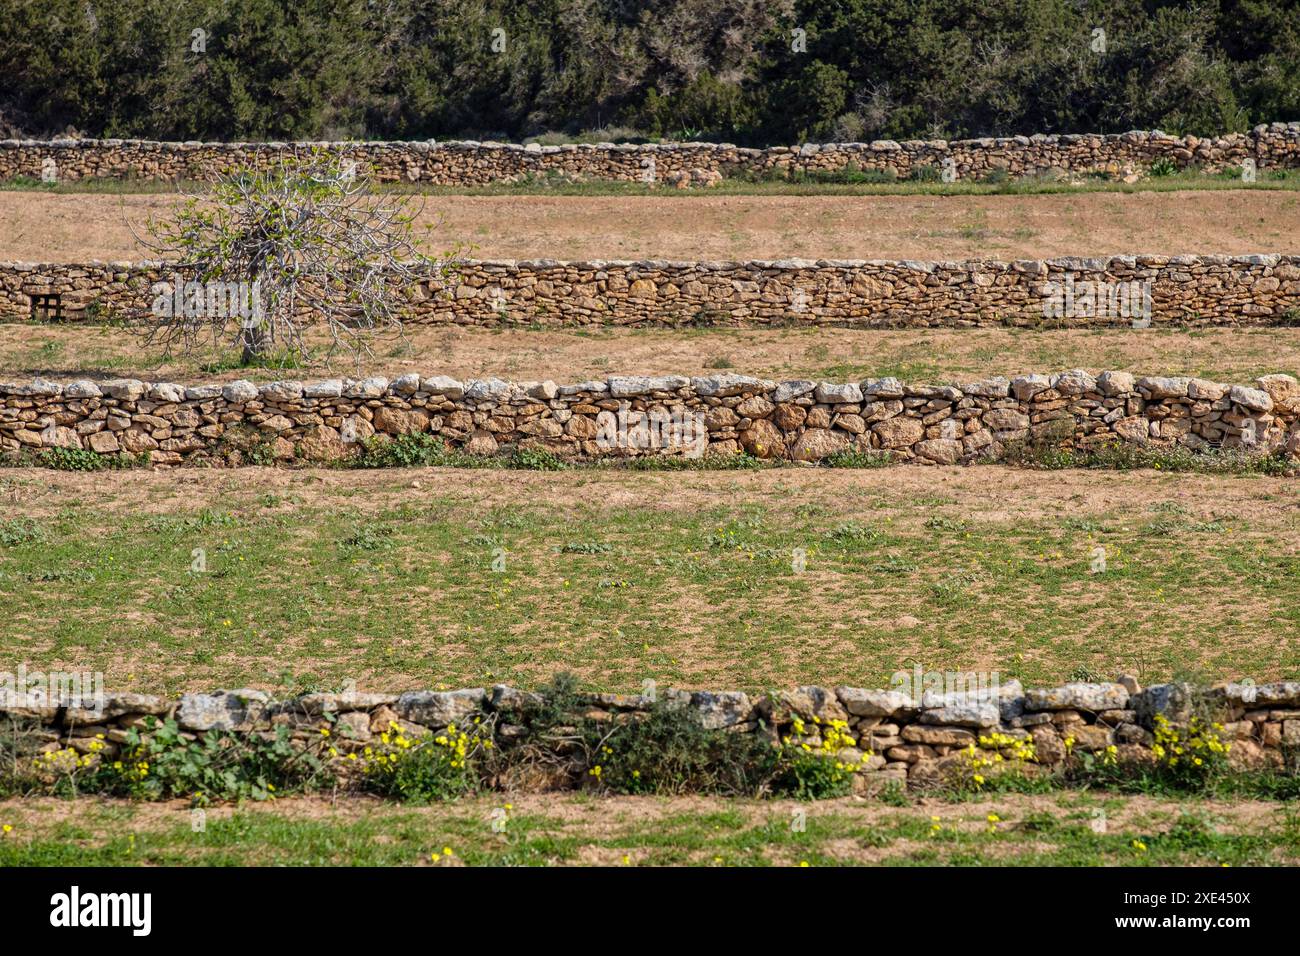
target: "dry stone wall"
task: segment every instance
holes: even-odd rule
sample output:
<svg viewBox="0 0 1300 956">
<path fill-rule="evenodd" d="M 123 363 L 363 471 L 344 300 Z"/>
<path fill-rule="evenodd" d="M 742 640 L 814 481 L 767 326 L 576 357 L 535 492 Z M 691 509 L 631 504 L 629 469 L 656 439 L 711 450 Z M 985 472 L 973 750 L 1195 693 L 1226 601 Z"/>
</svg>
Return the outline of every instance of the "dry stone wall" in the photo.
<svg viewBox="0 0 1300 956">
<path fill-rule="evenodd" d="M 373 166 L 378 181 L 467 186 L 555 177 L 579 180 L 642 181 L 676 186 L 713 184 L 724 176 L 774 176 L 836 172 L 851 168 L 909 178 L 924 166 L 936 173 L 947 166 L 957 179 L 980 179 L 1000 172 L 1012 176 L 1104 173 L 1112 176 L 1137 175 L 1159 159 L 1213 173 L 1253 159 L 1258 169 L 1300 167 L 1300 122 L 1263 124 L 1248 133 L 1205 138 L 1141 131 L 1118 134 L 1036 135 L 965 140 L 811 144 L 750 149 L 727 144 L 611 144 L 544 146 L 486 142 L 248 143 L 166 142 L 115 140 L 0 140 L 0 178 L 53 176 L 61 180 L 116 178 L 209 180 L 229 165 L 270 164 L 281 151 L 318 146 L 347 151 L 359 161 Z"/>
<path fill-rule="evenodd" d="M 724 326 L 827 325 L 870 328 L 1023 326 L 1060 328 L 1121 327 L 1137 325 L 1244 326 L 1300 322 L 1300 254 L 1238 256 L 1124 256 L 1005 261 L 786 260 L 737 262 L 605 261 L 461 261 L 452 280 L 434 276 L 407 289 L 411 323 L 489 327 L 538 325 L 547 327 L 720 325 Z M 77 264 L 0 262 L 0 318 L 31 319 L 43 296 L 56 295 L 64 317 L 73 319 L 147 314 L 159 291 L 175 279 L 164 262 L 90 262 Z"/>
<path fill-rule="evenodd" d="M 775 745 L 788 739 L 822 754 L 824 730 L 846 726 L 850 743 L 826 755 L 855 769 L 855 790 L 893 782 L 922 787 L 970 778 L 973 768 L 990 775 L 1004 762 L 1031 772 L 1059 767 L 1085 753 L 1143 765 L 1157 760 L 1155 731 L 1161 718 L 1171 727 L 1187 727 L 1195 716 L 1210 722 L 1215 740 L 1226 745 L 1228 765 L 1240 769 L 1280 769 L 1300 745 L 1300 682 L 1255 685 L 1247 682 L 1200 687 L 1179 683 L 1141 688 L 1130 676 L 1113 683 L 1073 683 L 1054 688 L 1024 690 L 1018 680 L 988 680 L 973 674 L 942 681 L 887 690 L 807 686 L 760 696 L 734 691 L 667 690 L 660 701 L 641 695 L 591 694 L 578 697 L 579 716 L 609 725 L 642 717 L 655 705 L 690 708 L 708 731 L 762 734 Z M 355 764 L 348 756 L 366 751 L 395 729 L 410 740 L 420 740 L 453 724 L 489 731 L 497 748 L 508 749 L 524 732 L 521 719 L 543 696 L 499 685 L 443 692 L 311 694 L 283 701 L 255 689 L 186 694 L 174 699 L 138 694 L 109 694 L 91 704 L 0 691 L 0 717 L 36 723 L 45 754 L 69 750 L 106 761 L 117 757 L 135 732 L 149 736 L 150 720 L 174 719 L 182 733 L 266 734 L 285 727 L 299 747 L 330 753 L 342 773 Z"/>
<path fill-rule="evenodd" d="M 777 382 L 734 374 L 653 377 L 623 376 L 566 385 L 551 382 L 459 381 L 445 376 L 381 378 L 183 385 L 132 380 L 0 383 L 0 454 L 15 456 L 53 448 L 88 449 L 104 454 L 148 452 L 153 463 L 162 465 L 318 462 L 347 458 L 375 435 L 431 434 L 471 454 L 489 455 L 514 449 L 541 449 L 573 459 L 724 455 L 745 452 L 763 458 L 818 462 L 846 452 L 889 454 L 891 460 L 946 465 L 998 459 L 1022 442 L 1089 450 L 1116 441 L 1196 451 L 1223 448 L 1300 456 L 1300 382 L 1288 375 L 1266 375 L 1249 386 L 1173 377 L 1140 377 L 1113 370 L 1096 375 L 1077 369 L 1050 375 L 1001 377 L 950 385 L 906 384 L 890 377 L 841 384 L 808 380 Z"/>
</svg>

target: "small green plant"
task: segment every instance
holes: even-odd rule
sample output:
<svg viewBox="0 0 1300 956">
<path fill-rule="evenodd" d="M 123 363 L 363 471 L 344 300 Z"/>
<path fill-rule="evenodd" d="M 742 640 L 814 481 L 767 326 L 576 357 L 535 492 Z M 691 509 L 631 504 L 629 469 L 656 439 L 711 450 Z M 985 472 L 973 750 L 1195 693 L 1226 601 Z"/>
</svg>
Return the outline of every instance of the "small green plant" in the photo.
<svg viewBox="0 0 1300 956">
<path fill-rule="evenodd" d="M 1021 467 L 1042 470 L 1087 469 L 1126 471 L 1140 469 L 1174 472 L 1233 475 L 1259 475 L 1283 477 L 1296 474 L 1300 467 L 1281 450 L 1268 454 L 1251 453 L 1234 449 L 1208 449 L 1193 451 L 1182 446 L 1165 447 L 1126 442 L 1114 442 L 1086 450 L 1077 450 L 1038 440 L 1026 442 L 1012 442 L 1007 445 L 1005 463 Z"/>
<path fill-rule="evenodd" d="M 1179 170 L 1175 161 L 1171 158 L 1162 156 L 1154 160 L 1150 165 L 1148 171 L 1149 175 L 1153 178 L 1161 178 L 1171 176 L 1177 174 Z"/>
<path fill-rule="evenodd" d="M 998 787 L 1006 787 L 1009 782 L 1008 777 L 1022 776 L 1025 766 L 1037 761 L 1036 746 L 1031 736 L 1016 736 L 998 731 L 981 734 L 961 752 L 964 759 L 964 772 L 949 782 L 959 790 L 981 791 L 995 776 Z"/>
<path fill-rule="evenodd" d="M 610 545 L 597 542 L 568 542 L 558 549 L 561 554 L 609 554 L 614 550 Z"/>
<path fill-rule="evenodd" d="M 505 461 L 506 467 L 519 470 L 546 471 L 559 471 L 568 469 L 569 464 L 552 452 L 544 449 L 532 448 L 521 448 L 515 450 Z"/>
<path fill-rule="evenodd" d="M 412 737 L 394 721 L 380 736 L 377 744 L 365 747 L 357 759 L 363 774 L 363 788 L 382 796 L 418 804 L 448 799 L 470 792 L 477 787 L 478 780 L 474 767 L 475 759 L 492 749 L 491 725 L 483 723 L 481 718 L 473 718 L 468 725 L 449 724 L 441 733 Z"/>
<path fill-rule="evenodd" d="M 781 738 L 777 762 L 770 789 L 774 795 L 813 800 L 843 796 L 851 792 L 854 775 L 862 770 L 871 754 L 856 750 L 857 740 L 850 734 L 846 721 L 833 719 L 826 721 L 813 717 L 816 734 L 809 734 L 810 729 L 800 717 L 792 721 L 791 732 Z"/>
<path fill-rule="evenodd" d="M 945 532 L 960 532 L 966 530 L 966 522 L 960 519 L 954 519 L 942 516 L 932 516 L 925 521 L 924 525 L 927 529 Z"/>
<path fill-rule="evenodd" d="M 823 536 L 830 542 L 843 546 L 875 541 L 882 536 L 879 530 L 862 525 L 854 521 L 849 521 L 829 531 L 825 532 Z"/>
<path fill-rule="evenodd" d="M 1108 677 L 1085 664 L 1079 664 L 1069 673 L 1069 681 L 1073 682 L 1096 683 L 1104 683 L 1109 681 Z"/>
<path fill-rule="evenodd" d="M 1232 744 L 1223 742 L 1219 735 L 1224 731 L 1223 725 L 1200 716 L 1192 716 L 1185 726 L 1175 725 L 1162 714 L 1157 714 L 1154 719 L 1155 739 L 1151 749 L 1159 769 L 1168 782 L 1177 789 L 1193 791 L 1204 790 L 1212 779 L 1221 774 L 1227 766 L 1227 756 Z"/>
<path fill-rule="evenodd" d="M 340 540 L 339 545 L 341 549 L 348 551 L 364 551 L 371 552 L 385 550 L 391 550 L 393 546 L 391 539 L 395 530 L 391 527 L 366 524 L 358 528 L 353 532 Z"/>
<path fill-rule="evenodd" d="M 39 543 L 45 539 L 45 530 L 30 517 L 17 517 L 6 519 L 0 519 L 0 546 L 9 547 L 32 543 Z"/>
<path fill-rule="evenodd" d="M 858 449 L 847 449 L 842 451 L 836 452 L 826 458 L 824 462 L 827 467 L 836 468 L 868 469 L 885 467 L 893 462 L 893 454 L 888 451 L 878 451 Z"/>
<path fill-rule="evenodd" d="M 442 439 L 427 433 L 409 433 L 390 438 L 378 435 L 371 436 L 364 441 L 359 452 L 352 462 L 354 467 L 366 469 L 402 467 L 432 466 L 448 463 L 449 456 L 446 444 Z"/>
<path fill-rule="evenodd" d="M 57 447 L 41 450 L 36 462 L 38 466 L 64 471 L 87 472 L 128 469 L 138 467 L 147 467 L 151 458 L 147 451 L 138 455 L 128 454 L 102 454 L 90 449 Z"/>
<path fill-rule="evenodd" d="M 197 807 L 219 801 L 247 799 L 260 800 L 327 787 L 333 781 L 317 750 L 294 746 L 289 727 L 278 727 L 273 735 L 236 735 L 211 730 L 194 741 L 181 733 L 174 719 L 162 721 L 146 717 L 145 733 L 131 727 L 119 756 L 111 757 L 102 733 L 90 742 L 84 755 L 70 748 L 44 753 L 32 760 L 33 777 L 58 793 L 105 793 L 154 800 L 185 798 Z"/>
<path fill-rule="evenodd" d="M 905 807 L 911 805 L 905 786 L 896 781 L 891 781 L 877 793 L 877 799 L 883 804 L 894 807 Z"/>
<path fill-rule="evenodd" d="M 648 455 L 632 459 L 626 466 L 631 471 L 691 471 L 695 470 L 710 471 L 756 470 L 778 467 L 778 463 L 745 453 L 731 454 L 717 454 L 711 453 L 699 457 Z"/>
<path fill-rule="evenodd" d="M 246 424 L 239 424 L 227 429 L 221 436 L 217 449 L 221 455 L 236 462 L 262 466 L 274 465 L 276 458 L 274 440 L 253 426 Z"/>
</svg>

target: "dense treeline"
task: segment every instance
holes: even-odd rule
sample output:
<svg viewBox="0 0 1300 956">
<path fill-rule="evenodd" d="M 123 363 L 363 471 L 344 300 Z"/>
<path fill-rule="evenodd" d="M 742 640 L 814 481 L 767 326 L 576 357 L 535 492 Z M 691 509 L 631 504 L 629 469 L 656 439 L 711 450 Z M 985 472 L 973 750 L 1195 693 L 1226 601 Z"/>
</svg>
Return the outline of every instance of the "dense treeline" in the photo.
<svg viewBox="0 0 1300 956">
<path fill-rule="evenodd" d="M 1159 128 L 1178 133 L 1240 132 L 1261 121 L 1300 118 L 1300 0 L 1211 0 L 1195 4 L 1156 2 L 1117 4 L 1092 0 L 597 0 L 201 0 L 0 0 L 0 133 L 189 139 L 439 138 L 465 136 L 520 139 L 546 132 L 718 139 L 748 144 Z"/>
</svg>

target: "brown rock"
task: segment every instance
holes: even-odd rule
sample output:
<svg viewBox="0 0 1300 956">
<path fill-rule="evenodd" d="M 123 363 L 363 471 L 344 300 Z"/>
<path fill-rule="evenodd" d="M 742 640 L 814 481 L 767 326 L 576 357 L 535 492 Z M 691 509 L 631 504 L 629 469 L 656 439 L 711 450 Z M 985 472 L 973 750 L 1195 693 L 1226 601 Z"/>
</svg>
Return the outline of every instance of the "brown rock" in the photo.
<svg viewBox="0 0 1300 956">
<path fill-rule="evenodd" d="M 808 461 L 819 461 L 833 454 L 846 450 L 849 444 L 849 439 L 844 433 L 822 428 L 809 428 L 802 433 L 791 448 L 791 455 L 795 460 Z"/>
<path fill-rule="evenodd" d="M 959 440 L 939 438 L 919 442 L 914 446 L 914 450 L 919 457 L 942 464 L 955 464 L 960 460 L 963 453 L 963 445 Z"/>
<path fill-rule="evenodd" d="M 829 428 L 831 424 L 831 416 L 829 410 L 822 406 L 815 406 L 808 410 L 804 423 L 807 428 Z"/>
<path fill-rule="evenodd" d="M 158 449 L 158 443 L 151 436 L 134 426 L 119 433 L 119 438 L 123 448 L 128 452 L 135 454 Z"/>
<path fill-rule="evenodd" d="M 1098 725 L 1081 725 L 1064 728 L 1060 731 L 1066 739 L 1073 738 L 1073 749 L 1077 751 L 1090 752 L 1102 750 L 1114 743 L 1111 729 Z"/>
<path fill-rule="evenodd" d="M 724 406 L 718 406 L 709 410 L 704 419 L 707 428 L 712 431 L 733 426 L 741 419 L 731 408 Z"/>
<path fill-rule="evenodd" d="M 835 426 L 853 435 L 862 435 L 866 430 L 866 424 L 860 415 L 854 414 L 842 414 L 837 417 L 835 421 Z"/>
<path fill-rule="evenodd" d="M 740 441 L 745 450 L 759 458 L 785 458 L 786 451 L 785 438 L 781 431 L 771 422 L 765 419 L 756 420 L 740 436 Z"/>
<path fill-rule="evenodd" d="M 1065 758 L 1065 748 L 1062 739 L 1055 729 L 1049 725 L 1040 725 L 1029 729 L 1034 742 L 1036 756 L 1041 763 L 1048 764 L 1057 764 Z"/>
<path fill-rule="evenodd" d="M 761 395 L 755 395 L 742 401 L 736 408 L 736 412 L 740 417 L 755 419 L 765 418 L 772 413 L 774 408 L 773 404 Z"/>
<path fill-rule="evenodd" d="M 898 417 L 874 424 L 871 430 L 879 437 L 884 448 L 907 448 L 924 438 L 925 428 L 922 422 L 918 419 Z"/>
<path fill-rule="evenodd" d="M 499 447 L 498 443 L 491 433 L 484 429 L 477 429 L 470 437 L 463 447 L 468 454 L 487 456 L 496 454 Z"/>
<path fill-rule="evenodd" d="M 594 419 L 588 416 L 580 415 L 573 415 L 565 425 L 565 430 L 570 436 L 580 439 L 594 439 L 599 432 L 599 427 Z"/>
<path fill-rule="evenodd" d="M 933 747 L 925 744 L 915 743 L 911 744 L 905 744 L 889 748 L 884 755 L 890 760 L 903 761 L 909 763 L 914 763 L 923 759 L 932 759 L 937 756 L 936 752 Z"/>
<path fill-rule="evenodd" d="M 382 406 L 375 410 L 373 423 L 376 430 L 390 434 L 398 435 L 423 432 L 428 429 L 429 421 L 428 416 L 424 411 L 416 409 L 406 410 Z"/>
<path fill-rule="evenodd" d="M 89 436 L 88 441 L 90 448 L 97 453 L 104 454 L 117 453 L 120 449 L 120 445 L 114 433 L 109 431 L 100 431 Z"/>
<path fill-rule="evenodd" d="M 785 403 L 776 407 L 772 419 L 776 426 L 784 431 L 790 432 L 802 427 L 808 415 L 807 411 L 804 407 L 791 403 Z"/>
<path fill-rule="evenodd" d="M 964 747 L 976 741 L 976 736 L 972 731 L 953 727 L 933 726 L 912 724 L 903 728 L 901 735 L 905 741 L 932 745 Z"/>
<path fill-rule="evenodd" d="M 298 441 L 296 447 L 297 457 L 312 461 L 329 461 L 338 459 L 347 454 L 347 450 L 337 430 L 326 425 L 318 425 L 305 433 Z"/>
</svg>

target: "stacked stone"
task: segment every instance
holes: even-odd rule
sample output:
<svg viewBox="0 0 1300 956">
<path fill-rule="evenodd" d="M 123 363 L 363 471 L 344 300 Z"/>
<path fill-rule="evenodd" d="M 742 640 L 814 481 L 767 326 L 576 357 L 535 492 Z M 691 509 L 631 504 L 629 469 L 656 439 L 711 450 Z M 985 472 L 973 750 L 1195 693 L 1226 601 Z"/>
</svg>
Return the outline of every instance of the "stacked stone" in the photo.
<svg viewBox="0 0 1300 956">
<path fill-rule="evenodd" d="M 1285 168 L 1300 165 L 1300 122 L 1258 125 L 1251 133 L 1204 138 L 1172 136 L 1159 131 L 1135 131 L 1119 134 L 1036 135 L 963 140 L 809 144 L 754 149 L 712 143 L 523 145 L 497 142 L 231 143 L 107 140 L 0 140 L 0 179 L 42 175 L 44 162 L 53 159 L 59 179 L 124 178 L 207 180 L 231 165 L 271 166 L 283 151 L 319 147 L 342 150 L 375 168 L 377 180 L 467 186 L 535 179 L 638 181 L 683 185 L 714 185 L 723 176 L 838 172 L 850 167 L 906 178 L 920 168 L 951 168 L 958 179 L 981 178 L 999 172 L 1013 176 L 1099 173 L 1134 176 L 1160 158 L 1213 173 L 1254 158 L 1259 168 Z"/>
<path fill-rule="evenodd" d="M 1018 261 L 798 260 L 731 262 L 498 260 L 458 262 L 452 283 L 433 276 L 407 290 L 408 319 L 413 324 L 496 327 L 540 324 L 547 327 L 724 325 L 738 327 L 801 325 L 870 328 L 955 328 L 1012 326 L 1066 328 L 1130 327 L 1139 316 L 1136 311 L 1071 303 L 1067 311 L 1062 291 L 1067 281 L 1096 290 L 1124 288 L 1140 301 L 1142 284 L 1149 283 L 1151 325 L 1201 326 L 1269 326 L 1300 314 L 1300 255 L 1198 256 L 1143 255 Z M 93 304 L 104 315 L 148 315 L 155 297 L 153 286 L 173 279 L 165 263 L 90 262 L 78 264 L 0 263 L 0 317 L 29 318 L 34 295 L 60 294 L 68 318 L 83 317 Z"/>
<path fill-rule="evenodd" d="M 570 459 L 747 452 L 761 458 L 816 462 L 841 452 L 888 453 L 894 460 L 947 465 L 1000 459 L 1011 445 L 1028 441 L 1083 450 L 1114 441 L 1198 451 L 1221 448 L 1300 455 L 1300 382 L 1288 375 L 1264 375 L 1250 387 L 1191 378 L 1141 377 L 1113 370 L 1096 375 L 1077 369 L 1049 375 L 1029 375 L 948 385 L 905 384 L 891 377 L 842 384 L 807 380 L 776 382 L 730 373 L 705 376 L 623 376 L 562 386 L 550 381 L 510 383 L 497 379 L 459 381 L 446 376 L 288 381 L 184 386 L 135 380 L 0 383 L 0 454 L 54 448 L 87 449 L 103 454 L 148 452 L 154 464 L 246 461 L 255 445 L 271 460 L 315 462 L 344 458 L 372 437 L 430 433 L 472 454 L 489 455 L 508 449 L 542 449 Z M 690 424 L 690 433 L 660 442 L 652 431 L 655 422 Z"/>
<path fill-rule="evenodd" d="M 1112 683 L 1070 683 L 1056 688 L 1024 690 L 1017 680 L 1006 681 L 985 690 L 950 693 L 924 690 L 917 699 L 899 690 L 806 686 L 756 697 L 740 691 L 667 690 L 662 704 L 692 710 L 707 731 L 762 734 L 774 745 L 789 741 L 857 768 L 855 785 L 864 791 L 893 781 L 921 788 L 970 777 L 972 751 L 1013 757 L 1019 743 L 1033 746 L 1032 762 L 1007 761 L 1028 772 L 1061 766 L 1071 755 L 1109 750 L 1122 762 L 1151 762 L 1157 716 L 1185 728 L 1194 715 L 1222 722 L 1216 734 L 1227 745 L 1230 764 L 1237 769 L 1282 768 L 1286 749 L 1300 746 L 1300 683 L 1193 685 L 1178 682 L 1141 689 L 1132 677 Z M 323 729 L 340 758 L 371 745 L 378 736 L 395 729 L 412 740 L 444 731 L 449 725 L 489 727 L 498 746 L 506 747 L 525 734 L 521 722 L 529 706 L 545 701 L 541 694 L 500 686 L 440 692 L 310 694 L 280 702 L 254 689 L 184 694 L 175 699 L 131 693 L 107 695 L 100 710 L 49 703 L 0 691 L 0 715 L 36 723 L 35 738 L 45 753 L 67 748 L 110 759 L 118 754 L 132 731 L 149 734 L 149 719 L 174 719 L 187 740 L 209 731 L 265 735 L 286 726 L 299 747 L 321 744 Z M 575 717 L 606 723 L 639 718 L 657 704 L 652 697 L 635 695 L 579 694 Z M 823 752 L 823 731 L 842 721 L 854 744 Z"/>
</svg>

